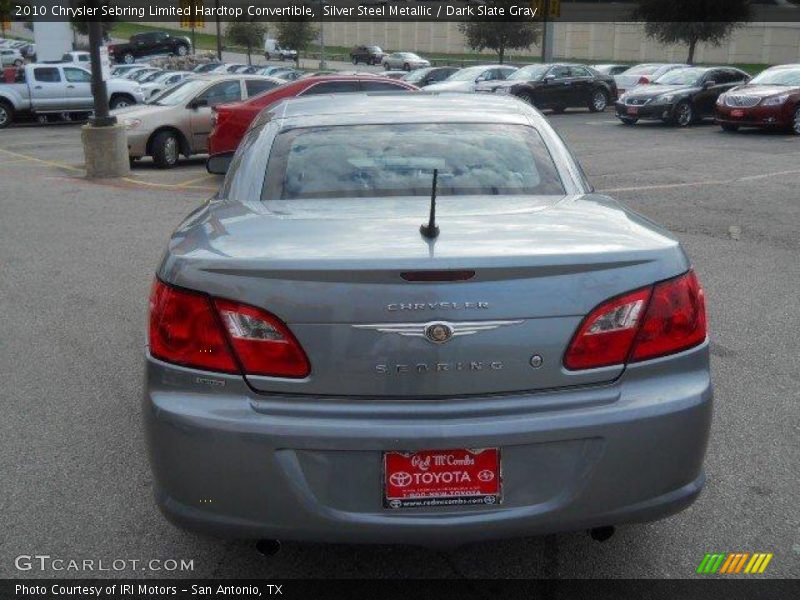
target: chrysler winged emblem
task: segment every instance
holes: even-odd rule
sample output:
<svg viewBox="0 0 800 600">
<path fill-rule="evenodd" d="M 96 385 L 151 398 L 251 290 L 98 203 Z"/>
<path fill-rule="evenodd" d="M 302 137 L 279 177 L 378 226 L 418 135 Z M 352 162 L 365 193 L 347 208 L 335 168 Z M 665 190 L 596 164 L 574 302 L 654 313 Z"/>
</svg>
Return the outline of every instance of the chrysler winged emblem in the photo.
<svg viewBox="0 0 800 600">
<path fill-rule="evenodd" d="M 422 323 L 387 323 L 356 325 L 351 326 L 357 329 L 373 330 L 383 333 L 391 333 L 409 337 L 421 337 L 435 344 L 443 344 L 455 337 L 475 334 L 521 323 L 523 320 L 508 320 L 504 321 L 488 321 L 454 322 L 434 321 Z"/>
</svg>

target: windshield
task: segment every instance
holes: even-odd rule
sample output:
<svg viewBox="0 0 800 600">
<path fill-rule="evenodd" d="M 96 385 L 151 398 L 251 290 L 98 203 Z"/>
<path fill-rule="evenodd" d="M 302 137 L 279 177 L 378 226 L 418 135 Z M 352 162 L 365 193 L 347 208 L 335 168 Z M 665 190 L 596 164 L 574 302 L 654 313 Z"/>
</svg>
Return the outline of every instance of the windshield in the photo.
<svg viewBox="0 0 800 600">
<path fill-rule="evenodd" d="M 487 68 L 483 66 L 478 66 L 462 69 L 454 73 L 449 78 L 448 76 L 447 81 L 473 81 L 479 77 L 482 74 L 487 71 Z"/>
<path fill-rule="evenodd" d="M 532 81 L 541 80 L 545 74 L 550 68 L 546 65 L 530 65 L 519 69 L 508 76 L 507 80 L 528 80 Z"/>
<path fill-rule="evenodd" d="M 172 106 L 187 102 L 193 98 L 196 94 L 207 86 L 209 81 L 201 79 L 188 79 L 179 83 L 155 98 L 150 104 L 166 106 Z"/>
<path fill-rule="evenodd" d="M 628 76 L 631 75 L 648 75 L 653 73 L 657 71 L 663 65 L 653 64 L 643 64 L 632 67 L 626 71 L 625 71 L 624 75 Z"/>
<path fill-rule="evenodd" d="M 431 192 L 433 170 L 438 169 L 437 195 L 518 195 L 565 194 L 564 188 L 554 163 L 539 133 L 532 126 L 452 123 L 448 124 L 394 124 L 317 127 L 292 129 L 277 135 L 270 153 L 262 195 L 263 200 L 415 196 L 428 196 Z"/>
<path fill-rule="evenodd" d="M 142 83 L 147 83 L 152 82 L 158 79 L 160 79 L 169 75 L 168 73 L 154 72 L 148 75 L 144 76 L 140 81 Z"/>
<path fill-rule="evenodd" d="M 798 86 L 800 86 L 800 68 L 787 68 L 785 69 L 770 69 L 761 73 L 750 81 L 750 84 L 763 85 Z"/>
<path fill-rule="evenodd" d="M 419 82 L 423 80 L 427 74 L 433 70 L 432 68 L 424 68 L 420 69 L 417 69 L 410 72 L 402 78 L 403 80 L 411 83 L 415 83 Z"/>
<path fill-rule="evenodd" d="M 707 71 L 700 68 L 689 68 L 687 69 L 676 69 L 669 72 L 656 79 L 654 83 L 664 85 L 681 85 L 694 86 L 698 85 Z"/>
</svg>

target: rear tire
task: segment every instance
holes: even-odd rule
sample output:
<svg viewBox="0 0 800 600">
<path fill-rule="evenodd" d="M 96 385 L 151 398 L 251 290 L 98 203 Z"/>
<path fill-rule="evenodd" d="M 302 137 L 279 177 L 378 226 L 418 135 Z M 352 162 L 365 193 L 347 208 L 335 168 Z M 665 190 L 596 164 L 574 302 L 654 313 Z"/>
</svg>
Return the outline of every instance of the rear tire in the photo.
<svg viewBox="0 0 800 600">
<path fill-rule="evenodd" d="M 15 67 L 18 67 L 22 66 L 24 61 L 20 59 L 16 59 L 13 63 Z"/>
<path fill-rule="evenodd" d="M 565 112 L 566 108 L 565 106 L 556 106 L 552 108 L 552 109 L 555 114 L 562 114 Z"/>
<path fill-rule="evenodd" d="M 722 130 L 726 132 L 737 132 L 739 129 L 739 125 L 727 123 L 722 123 L 721 126 Z"/>
<path fill-rule="evenodd" d="M 164 169 L 172 168 L 177 164 L 180 153 L 180 146 L 179 141 L 175 133 L 166 131 L 157 134 L 152 143 L 152 158 L 157 167 Z"/>
<path fill-rule="evenodd" d="M 177 46 L 175 53 L 178 56 L 186 56 L 188 53 L 188 48 L 185 44 L 181 44 Z"/>
<path fill-rule="evenodd" d="M 353 56 L 352 59 L 352 63 L 353 65 L 357 65 L 358 63 L 359 62 L 357 57 L 355 56 Z"/>
<path fill-rule="evenodd" d="M 410 71 L 410 65 L 407 63 L 406 62 L 403 66 L 403 70 L 406 71 Z"/>
<path fill-rule="evenodd" d="M 5 102 L 0 102 L 0 129 L 4 129 L 12 124 L 14 115 L 14 110 L 12 106 Z"/>
<path fill-rule="evenodd" d="M 111 97 L 109 104 L 109 108 L 112 110 L 122 108 L 136 104 L 135 100 L 131 97 L 123 94 L 116 94 Z"/>
<path fill-rule="evenodd" d="M 623 125 L 628 126 L 633 126 L 638 122 L 638 118 L 623 117 L 619 117 L 620 120 Z"/>
<path fill-rule="evenodd" d="M 521 92 L 517 97 L 530 105 L 536 107 L 535 102 L 533 96 L 528 92 Z"/>
<path fill-rule="evenodd" d="M 388 71 L 390 70 L 390 67 L 388 63 L 384 63 L 384 68 L 387 72 Z"/>
<path fill-rule="evenodd" d="M 126 64 L 133 64 L 135 60 L 135 58 L 133 54 L 129 52 L 128 52 L 123 55 L 123 62 Z"/>
<path fill-rule="evenodd" d="M 601 112 L 605 111 L 608 105 L 609 98 L 606 92 L 602 90 L 598 89 L 593 92 L 589 102 L 588 107 L 591 112 Z"/>
</svg>

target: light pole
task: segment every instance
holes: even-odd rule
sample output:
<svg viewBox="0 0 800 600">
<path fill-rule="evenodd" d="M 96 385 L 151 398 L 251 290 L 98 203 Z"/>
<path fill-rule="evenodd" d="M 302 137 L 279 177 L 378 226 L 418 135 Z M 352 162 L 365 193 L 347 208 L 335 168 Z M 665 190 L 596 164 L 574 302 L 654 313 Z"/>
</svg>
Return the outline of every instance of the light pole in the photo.
<svg viewBox="0 0 800 600">
<path fill-rule="evenodd" d="M 329 4 L 324 0 L 320 0 L 320 20 L 321 18 L 320 27 L 320 54 L 319 69 L 323 70 L 327 68 L 327 65 L 325 53 L 326 52 L 325 45 L 325 40 L 324 36 L 325 26 L 324 11 L 323 7 Z"/>
<path fill-rule="evenodd" d="M 89 36 L 91 67 L 91 87 L 94 104 L 94 113 L 87 124 L 82 127 L 81 136 L 84 150 L 86 175 L 90 178 L 102 178 L 121 177 L 129 174 L 130 168 L 125 127 L 117 123 L 117 118 L 109 113 L 109 98 L 105 79 L 108 74 L 101 61 L 101 47 L 103 43 L 102 23 L 93 20 L 89 25 Z M 98 0 L 90 0 L 90 4 L 98 14 Z"/>
<path fill-rule="evenodd" d="M 222 42 L 221 25 L 219 13 L 220 5 L 220 0 L 215 0 L 216 15 L 215 19 L 216 23 L 216 35 L 217 57 L 220 62 L 222 61 Z"/>
</svg>

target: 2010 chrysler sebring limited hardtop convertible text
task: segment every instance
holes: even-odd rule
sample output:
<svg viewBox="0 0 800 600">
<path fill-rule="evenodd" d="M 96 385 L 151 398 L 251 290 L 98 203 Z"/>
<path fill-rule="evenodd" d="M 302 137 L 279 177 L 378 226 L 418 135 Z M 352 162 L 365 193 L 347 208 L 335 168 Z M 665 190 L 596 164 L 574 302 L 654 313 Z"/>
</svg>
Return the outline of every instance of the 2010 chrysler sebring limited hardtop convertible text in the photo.
<svg viewBox="0 0 800 600">
<path fill-rule="evenodd" d="M 660 518 L 687 507 L 701 491 L 712 400 L 703 292 L 678 241 L 671 234 L 592 189 L 565 145 L 536 109 L 514 98 L 391 93 L 317 96 L 278 103 L 259 116 L 235 153 L 218 196 L 191 214 L 172 236 L 152 290 L 144 403 L 147 435 L 159 506 L 174 523 L 203 532 L 241 538 L 437 544 L 608 526 Z"/>
</svg>

